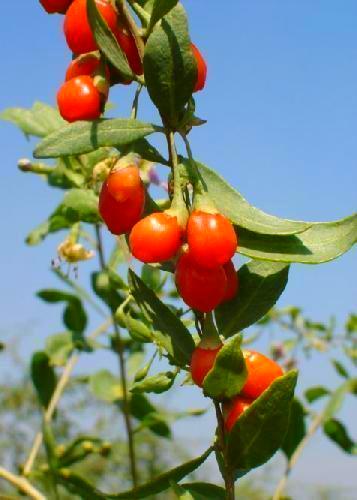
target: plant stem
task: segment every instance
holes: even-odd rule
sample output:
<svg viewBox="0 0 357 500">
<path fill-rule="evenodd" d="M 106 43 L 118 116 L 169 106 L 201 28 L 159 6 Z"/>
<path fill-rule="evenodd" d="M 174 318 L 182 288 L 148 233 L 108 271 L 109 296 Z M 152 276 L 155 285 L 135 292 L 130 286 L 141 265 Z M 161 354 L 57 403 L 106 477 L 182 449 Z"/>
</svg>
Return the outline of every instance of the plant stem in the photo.
<svg viewBox="0 0 357 500">
<path fill-rule="evenodd" d="M 52 396 L 48 406 L 44 414 L 44 422 L 48 423 L 51 421 L 61 397 L 69 381 L 71 374 L 79 359 L 79 354 L 75 352 L 69 359 L 66 364 Z M 33 467 L 34 463 L 43 441 L 43 434 L 41 430 L 36 435 L 31 449 L 23 469 L 23 475 L 28 477 Z M 92 340 L 107 330 L 112 323 L 112 318 L 109 318 L 87 337 Z"/>
<path fill-rule="evenodd" d="M 0 478 L 3 478 L 29 497 L 35 500 L 46 500 L 45 496 L 44 496 L 36 489 L 30 484 L 28 480 L 23 477 L 20 477 L 13 474 L 0 466 Z"/>
<path fill-rule="evenodd" d="M 126 368 L 126 362 L 124 352 L 124 347 L 120 333 L 120 331 L 115 319 L 114 313 L 112 311 L 112 317 L 116 340 L 116 349 L 119 360 L 119 367 L 123 392 L 123 414 L 127 437 L 129 454 L 130 468 L 133 486 L 134 488 L 138 485 L 138 480 L 136 466 L 136 458 L 134 440 L 134 434 L 130 414 L 130 402 L 128 392 L 128 386 Z M 101 235 L 100 226 L 96 225 L 95 230 L 96 228 L 97 245 L 100 265 L 103 272 L 107 269 Z"/>
<path fill-rule="evenodd" d="M 143 87 L 144 86 L 140 83 L 139 83 L 136 90 L 132 106 L 130 118 L 132 119 L 136 119 L 137 117 L 139 100 L 140 94 Z"/>
<path fill-rule="evenodd" d="M 132 8 L 139 18 L 143 24 L 147 25 L 148 24 L 150 20 L 150 16 L 148 12 L 137 2 L 133 0 L 129 0 L 129 2 Z"/>
<path fill-rule="evenodd" d="M 123 17 L 126 23 L 128 28 L 134 37 L 135 41 L 139 54 L 141 60 L 143 60 L 144 56 L 145 45 L 140 35 L 139 29 L 134 20 L 128 8 L 125 0 L 117 0 L 118 9 L 120 13 Z"/>
<path fill-rule="evenodd" d="M 187 152 L 188 158 L 196 176 L 196 186 L 194 186 L 200 190 L 207 192 L 207 187 L 205 182 L 193 157 L 193 156 L 190 144 L 186 134 L 182 133 L 180 134 L 185 144 L 185 147 Z"/>
<path fill-rule="evenodd" d="M 300 457 L 304 449 L 310 440 L 314 435 L 322 423 L 324 418 L 324 412 L 319 413 L 312 422 L 310 427 L 307 433 L 302 440 L 290 458 L 287 464 L 284 474 L 279 482 L 277 487 L 273 495 L 272 500 L 280 500 L 283 494 L 286 487 L 289 476 L 293 468 Z"/>
<path fill-rule="evenodd" d="M 228 461 L 225 434 L 225 430 L 224 421 L 220 405 L 216 400 L 214 402 L 216 413 L 218 428 L 218 441 L 219 451 L 222 453 L 224 462 L 224 477 L 226 493 L 226 500 L 235 500 L 235 484 L 234 479 L 231 468 Z"/>
</svg>

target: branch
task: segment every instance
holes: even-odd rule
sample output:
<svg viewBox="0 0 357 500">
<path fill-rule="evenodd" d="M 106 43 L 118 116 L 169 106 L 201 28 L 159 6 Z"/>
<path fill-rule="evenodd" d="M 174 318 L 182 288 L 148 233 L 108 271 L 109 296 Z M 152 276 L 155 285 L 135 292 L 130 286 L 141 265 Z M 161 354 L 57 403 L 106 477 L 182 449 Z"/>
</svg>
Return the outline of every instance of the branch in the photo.
<svg viewBox="0 0 357 500">
<path fill-rule="evenodd" d="M 312 422 L 310 427 L 307 433 L 301 441 L 292 455 L 288 462 L 285 472 L 283 476 L 279 482 L 277 487 L 271 500 L 280 500 L 286 487 L 289 476 L 292 470 L 309 441 L 313 437 L 320 426 L 324 418 L 324 411 L 323 413 L 318 414 Z"/>
<path fill-rule="evenodd" d="M 4 479 L 20 490 L 23 493 L 35 500 L 46 500 L 45 496 L 44 496 L 27 481 L 24 477 L 20 477 L 13 474 L 0 466 L 0 478 Z"/>
<path fill-rule="evenodd" d="M 235 500 L 235 493 L 234 480 L 231 469 L 228 462 L 227 458 L 227 454 L 225 434 L 225 430 L 224 421 L 220 405 L 216 400 L 214 402 L 216 413 L 218 427 L 217 428 L 217 432 L 219 451 L 222 453 L 224 461 L 224 477 L 226 493 L 226 500 Z"/>
<path fill-rule="evenodd" d="M 46 410 L 44 414 L 44 422 L 48 423 L 51 421 L 61 397 L 69 381 L 71 374 L 79 359 L 79 354 L 75 352 L 69 359 L 66 364 Z M 43 441 L 43 434 L 41 430 L 36 435 L 31 449 L 23 469 L 23 475 L 28 476 L 32 469 L 34 463 Z M 102 333 L 106 331 L 113 322 L 112 318 L 109 318 L 88 336 L 88 339 L 93 340 Z"/>
<path fill-rule="evenodd" d="M 118 326 L 115 320 L 114 312 L 112 313 L 112 317 L 116 340 L 116 350 L 119 360 L 119 367 L 123 392 L 123 413 L 128 443 L 130 467 L 133 486 L 136 487 L 138 483 L 136 464 L 136 459 L 134 441 L 134 434 L 130 414 L 130 400 L 128 394 L 128 385 L 126 369 L 126 362 L 124 354 L 124 347 Z M 107 267 L 105 259 L 101 234 L 99 224 L 95 226 L 96 233 L 99 260 L 102 271 L 106 271 Z"/>
</svg>

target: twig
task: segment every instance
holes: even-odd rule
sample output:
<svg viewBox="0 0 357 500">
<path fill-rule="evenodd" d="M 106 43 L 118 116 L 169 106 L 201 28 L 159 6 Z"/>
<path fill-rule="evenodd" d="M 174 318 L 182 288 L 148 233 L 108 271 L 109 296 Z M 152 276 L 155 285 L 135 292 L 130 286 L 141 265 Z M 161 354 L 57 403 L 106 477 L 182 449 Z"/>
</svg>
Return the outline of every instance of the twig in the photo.
<svg viewBox="0 0 357 500">
<path fill-rule="evenodd" d="M 139 99 L 141 91 L 143 87 L 144 86 L 140 83 L 139 83 L 136 90 L 132 106 L 130 118 L 132 119 L 136 119 L 137 118 L 138 108 Z"/>
<path fill-rule="evenodd" d="M 284 491 L 286 487 L 289 476 L 293 468 L 300 457 L 304 449 L 310 440 L 314 435 L 322 423 L 324 416 L 324 411 L 323 413 L 318 414 L 312 422 L 310 427 L 307 433 L 302 440 L 292 455 L 288 462 L 283 476 L 279 482 L 277 487 L 271 500 L 280 500 Z"/>
<path fill-rule="evenodd" d="M 35 500 L 46 500 L 45 496 L 44 496 L 35 488 L 30 484 L 28 480 L 23 477 L 20 477 L 13 474 L 0 466 L 0 478 L 4 479 L 20 490 L 25 494 L 31 498 Z"/>
<path fill-rule="evenodd" d="M 224 461 L 224 477 L 226 493 L 226 500 L 235 500 L 235 486 L 231 468 L 228 462 L 227 456 L 227 452 L 225 440 L 225 430 L 224 421 L 220 405 L 216 400 L 214 402 L 216 413 L 218 428 L 217 427 L 218 435 L 219 450 L 222 453 Z"/>
<path fill-rule="evenodd" d="M 51 421 L 60 399 L 69 380 L 72 372 L 79 359 L 79 353 L 74 353 L 69 359 L 66 364 L 46 410 L 44 414 L 44 422 L 48 423 Z M 41 430 L 36 435 L 31 449 L 23 469 L 23 475 L 28 476 L 32 469 L 34 463 L 43 441 L 43 434 Z M 113 322 L 112 318 L 109 318 L 88 336 L 88 339 L 93 340 L 102 333 L 106 331 Z"/>
<path fill-rule="evenodd" d="M 134 434 L 130 414 L 130 402 L 128 394 L 128 386 L 126 370 L 126 362 L 124 354 L 124 347 L 118 326 L 115 320 L 114 313 L 112 313 L 113 323 L 116 339 L 116 349 L 119 359 L 119 367 L 123 392 L 123 413 L 128 443 L 130 467 L 133 486 L 137 487 L 138 481 L 136 466 L 136 459 L 134 441 Z M 100 264 L 103 271 L 107 269 L 100 230 L 100 226 L 96 224 L 96 229 L 97 245 Z"/>
</svg>

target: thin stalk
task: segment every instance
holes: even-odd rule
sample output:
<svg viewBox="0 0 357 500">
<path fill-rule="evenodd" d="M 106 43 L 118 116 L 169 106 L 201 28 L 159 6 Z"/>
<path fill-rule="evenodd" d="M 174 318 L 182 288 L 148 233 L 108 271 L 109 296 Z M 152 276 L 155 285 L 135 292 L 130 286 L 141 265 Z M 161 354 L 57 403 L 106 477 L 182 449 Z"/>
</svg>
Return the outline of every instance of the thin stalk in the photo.
<svg viewBox="0 0 357 500">
<path fill-rule="evenodd" d="M 69 359 L 66 364 L 52 396 L 43 418 L 45 423 L 50 423 L 60 400 L 69 381 L 74 368 L 78 362 L 79 358 L 79 353 L 74 353 Z M 29 476 L 43 441 L 43 434 L 41 430 L 36 436 L 23 469 L 23 476 Z M 88 339 L 92 340 L 107 330 L 113 322 L 112 318 L 109 318 L 88 336 Z"/>
<path fill-rule="evenodd" d="M 145 26 L 149 24 L 150 18 L 150 16 L 148 12 L 137 2 L 133 0 L 129 0 L 129 4 L 130 4 L 133 10 L 137 15 L 141 21 Z"/>
<path fill-rule="evenodd" d="M 207 187 L 205 182 L 193 157 L 192 150 L 188 139 L 186 134 L 182 133 L 181 132 L 181 136 L 184 142 L 186 150 L 191 166 L 192 166 L 197 179 L 196 182 L 196 186 L 194 186 L 200 190 L 207 192 Z"/>
<path fill-rule="evenodd" d="M 46 500 L 45 496 L 44 496 L 36 489 L 30 484 L 28 480 L 23 477 L 17 476 L 8 471 L 0 466 L 0 478 L 4 479 L 20 490 L 21 492 L 25 494 L 29 497 L 35 500 Z"/>
<path fill-rule="evenodd" d="M 129 456 L 131 474 L 133 487 L 136 487 L 138 483 L 138 479 L 136 465 L 136 458 L 134 440 L 134 434 L 130 414 L 130 401 L 128 393 L 128 385 L 126 367 L 126 361 L 124 353 L 124 346 L 117 323 L 116 324 L 114 313 L 112 312 L 113 323 L 116 340 L 116 349 L 119 360 L 119 367 L 123 392 L 123 413 L 126 432 L 127 436 Z M 104 252 L 100 230 L 100 226 L 96 224 L 96 229 L 97 245 L 100 264 L 102 271 L 106 271 L 107 267 L 105 260 Z"/>
<path fill-rule="evenodd" d="M 220 405 L 216 400 L 214 402 L 216 413 L 218 428 L 218 441 L 219 451 L 222 453 L 224 462 L 224 477 L 226 493 L 226 500 L 235 500 L 235 484 L 233 474 L 228 462 L 226 442 L 224 421 Z"/>
<path fill-rule="evenodd" d="M 323 421 L 324 417 L 324 411 L 323 413 L 318 414 L 312 422 L 310 427 L 307 433 L 298 446 L 292 455 L 287 464 L 284 474 L 279 482 L 277 487 L 273 495 L 272 500 L 280 500 L 285 490 L 288 480 L 290 474 L 295 465 L 306 446 L 311 439 L 319 428 Z"/>
<path fill-rule="evenodd" d="M 132 119 L 136 119 L 137 117 L 139 101 L 140 94 L 143 87 L 144 86 L 140 83 L 139 83 L 136 90 L 132 106 L 130 118 Z"/>
</svg>

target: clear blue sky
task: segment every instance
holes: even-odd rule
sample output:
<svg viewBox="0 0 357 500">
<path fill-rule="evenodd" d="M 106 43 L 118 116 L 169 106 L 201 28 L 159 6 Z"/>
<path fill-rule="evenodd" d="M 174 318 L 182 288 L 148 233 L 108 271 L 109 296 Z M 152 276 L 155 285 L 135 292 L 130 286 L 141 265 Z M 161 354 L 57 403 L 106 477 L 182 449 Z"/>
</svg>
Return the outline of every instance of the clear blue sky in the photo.
<svg viewBox="0 0 357 500">
<path fill-rule="evenodd" d="M 193 132 L 192 141 L 195 156 L 221 172 L 252 203 L 270 213 L 290 218 L 327 221 L 347 216 L 356 210 L 357 162 L 357 2 L 353 0 L 301 0 L 297 1 L 267 0 L 214 2 L 210 0 L 186 0 L 193 39 L 208 60 L 209 72 L 206 90 L 197 97 L 198 115 L 208 120 L 207 125 Z M 57 310 L 42 305 L 33 295 L 34 290 L 56 284 L 48 272 L 49 263 L 55 252 L 57 238 L 50 239 L 40 247 L 26 248 L 23 241 L 28 230 L 41 221 L 59 200 L 60 192 L 48 190 L 37 178 L 19 173 L 16 168 L 17 158 L 31 155 L 32 147 L 12 125 L 1 123 L 2 172 L 1 193 L 1 231 L 2 277 L 0 287 L 2 302 L 1 331 L 14 330 L 28 334 L 32 346 L 41 346 L 43 335 L 61 329 Z M 37 0 L 3 3 L 0 39 L 3 50 L 0 101 L 0 110 L 13 105 L 28 107 L 37 99 L 54 105 L 56 92 L 70 58 L 61 31 L 62 17 L 45 15 Z M 337 261 L 319 266 L 293 266 L 288 287 L 279 305 L 298 304 L 313 318 L 324 320 L 333 312 L 341 322 L 357 306 L 356 251 L 352 251 Z M 306 453 L 306 459 L 299 464 L 297 476 L 309 482 L 316 475 L 318 480 L 356 484 L 352 460 L 328 444 L 322 443 Z M 327 370 L 310 362 L 303 370 L 301 386 L 326 383 Z M 117 88 L 111 97 L 121 116 L 127 116 L 133 88 Z M 144 97 L 140 117 L 150 120 L 157 119 L 148 101 Z M 90 266 L 84 265 L 79 272 L 83 281 Z M 189 396 L 191 404 L 199 394 L 192 389 Z M 343 415 L 352 422 L 352 410 L 344 410 Z M 336 383 L 337 379 L 329 376 L 328 382 Z M 212 422 L 208 418 L 205 432 Z M 313 462 L 318 468 L 311 472 Z"/>
</svg>

